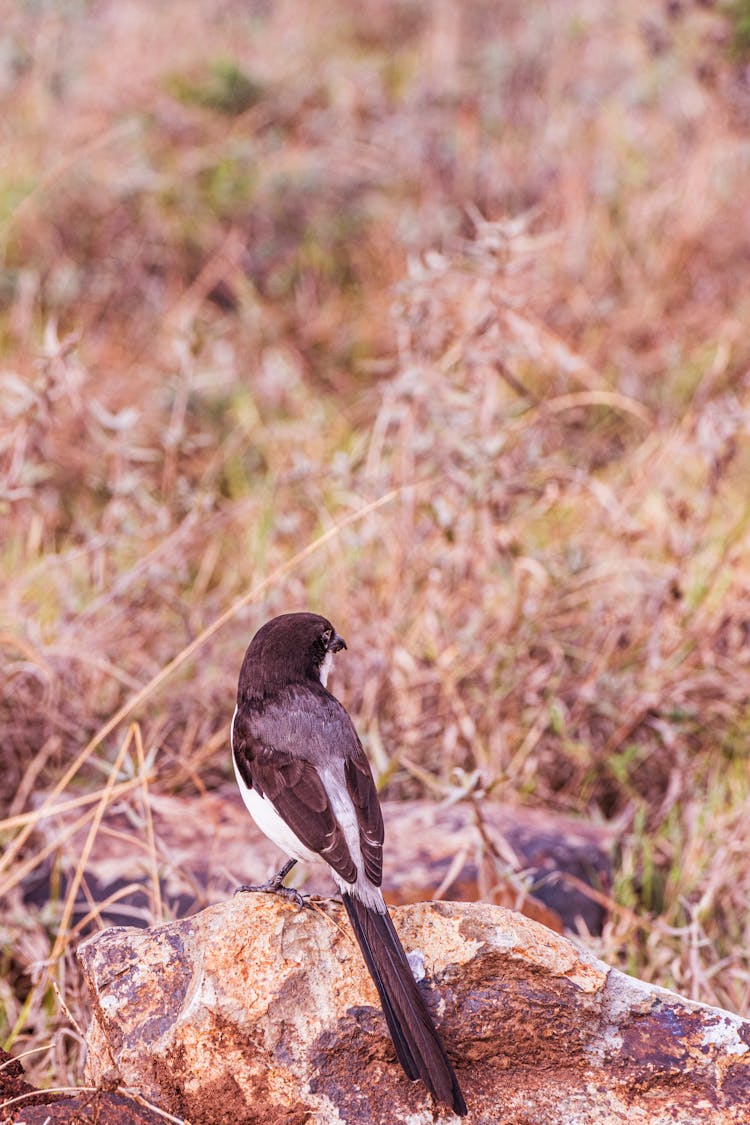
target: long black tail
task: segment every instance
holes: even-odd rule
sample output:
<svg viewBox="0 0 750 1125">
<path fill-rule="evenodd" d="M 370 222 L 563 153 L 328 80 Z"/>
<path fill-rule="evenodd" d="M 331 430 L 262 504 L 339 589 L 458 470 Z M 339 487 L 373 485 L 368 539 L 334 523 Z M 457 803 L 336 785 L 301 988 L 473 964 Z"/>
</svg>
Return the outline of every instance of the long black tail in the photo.
<svg viewBox="0 0 750 1125">
<path fill-rule="evenodd" d="M 468 1111 L 455 1074 L 442 1042 L 414 978 L 405 953 L 388 913 L 381 913 L 365 905 L 357 898 L 345 892 L 342 896 L 351 923 L 379 995 L 390 1033 L 401 1065 L 410 1080 L 421 1079 L 434 1097 L 440 1102 L 452 1107 L 455 1113 L 462 1116 Z"/>
</svg>

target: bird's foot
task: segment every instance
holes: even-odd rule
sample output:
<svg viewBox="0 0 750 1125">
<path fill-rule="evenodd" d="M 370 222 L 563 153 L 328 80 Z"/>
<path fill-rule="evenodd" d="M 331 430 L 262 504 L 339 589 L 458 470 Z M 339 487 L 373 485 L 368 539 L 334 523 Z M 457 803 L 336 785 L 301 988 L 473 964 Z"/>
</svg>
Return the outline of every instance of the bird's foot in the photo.
<svg viewBox="0 0 750 1125">
<path fill-rule="evenodd" d="M 234 891 L 234 895 L 247 892 L 268 893 L 273 893 L 287 900 L 292 901 L 300 907 L 306 905 L 306 897 L 295 888 L 287 887 L 278 882 L 275 878 L 267 881 L 266 883 L 258 885 L 249 885 L 243 884 L 237 887 Z"/>
<path fill-rule="evenodd" d="M 264 893 L 272 893 L 294 902 L 301 907 L 305 905 L 305 897 L 297 889 L 285 886 L 283 881 L 296 862 L 295 860 L 290 860 L 271 878 L 264 883 L 257 885 L 242 884 L 235 889 L 234 894 L 249 892 Z"/>
</svg>

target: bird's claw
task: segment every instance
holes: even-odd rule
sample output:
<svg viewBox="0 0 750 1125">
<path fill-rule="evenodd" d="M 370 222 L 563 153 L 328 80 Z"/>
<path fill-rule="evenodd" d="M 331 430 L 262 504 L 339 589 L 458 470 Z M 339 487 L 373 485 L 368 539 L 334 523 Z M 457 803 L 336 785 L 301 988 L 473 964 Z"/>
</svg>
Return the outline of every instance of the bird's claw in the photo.
<svg viewBox="0 0 750 1125">
<path fill-rule="evenodd" d="M 244 892 L 266 893 L 276 894 L 285 899 L 293 902 L 300 907 L 305 906 L 307 896 L 305 896 L 295 888 L 287 887 L 283 885 L 282 881 L 275 877 L 259 885 L 251 885 L 243 884 L 237 887 L 232 894 L 236 895 Z"/>
<path fill-rule="evenodd" d="M 277 894 L 286 899 L 294 902 L 300 907 L 305 906 L 305 897 L 297 889 L 284 886 L 284 880 L 296 863 L 295 859 L 290 859 L 278 872 L 263 884 L 255 885 L 249 885 L 243 884 L 236 888 L 234 894 L 249 892 Z"/>
</svg>

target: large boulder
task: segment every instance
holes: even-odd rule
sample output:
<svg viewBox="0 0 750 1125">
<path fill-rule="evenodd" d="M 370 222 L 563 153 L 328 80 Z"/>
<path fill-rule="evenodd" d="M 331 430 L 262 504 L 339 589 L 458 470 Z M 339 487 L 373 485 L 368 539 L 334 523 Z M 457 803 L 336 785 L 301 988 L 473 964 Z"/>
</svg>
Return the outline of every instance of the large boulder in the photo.
<svg viewBox="0 0 750 1125">
<path fill-rule="evenodd" d="M 433 1108 L 421 1083 L 409 1083 L 397 1063 L 375 992 L 339 903 L 322 899 L 303 909 L 271 895 L 244 894 L 183 920 L 151 929 L 111 928 L 86 941 L 79 952 L 94 1009 L 88 1033 L 88 1080 L 118 1081 L 193 1125 L 358 1122 L 392 1125 L 452 1119 L 450 1111 Z M 595 959 L 565 937 L 502 907 L 440 902 L 395 908 L 393 918 L 407 951 L 420 951 L 426 968 L 425 993 L 457 1071 L 469 1106 L 469 1122 L 589 1125 L 618 1122 L 746 1124 L 750 1118 L 750 1021 L 640 982 Z"/>
</svg>

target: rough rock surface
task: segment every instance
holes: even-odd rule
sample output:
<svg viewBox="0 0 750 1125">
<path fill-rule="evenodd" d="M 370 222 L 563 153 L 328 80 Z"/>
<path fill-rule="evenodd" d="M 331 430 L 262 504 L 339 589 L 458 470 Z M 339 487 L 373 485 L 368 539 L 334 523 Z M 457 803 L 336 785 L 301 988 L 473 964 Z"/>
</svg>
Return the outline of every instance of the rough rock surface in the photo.
<svg viewBox="0 0 750 1125">
<path fill-rule="evenodd" d="M 164 1118 L 135 1103 L 129 1098 L 115 1092 L 104 1090 L 88 1091 L 72 1096 L 37 1089 L 25 1081 L 23 1068 L 19 1060 L 13 1058 L 0 1048 L 0 1125 L 51 1125 L 58 1122 L 67 1125 L 81 1125 L 85 1122 L 100 1125 L 163 1125 Z"/>
<path fill-rule="evenodd" d="M 89 1081 L 117 1071 L 123 1084 L 193 1125 L 261 1122 L 265 1125 L 345 1122 L 418 1125 L 457 1119 L 446 1109 L 433 1109 L 421 1084 L 408 1082 L 397 1064 L 375 993 L 338 902 L 322 901 L 304 909 L 270 895 L 244 894 L 189 918 L 149 930 L 112 929 L 89 939 L 78 951 L 93 1002 L 87 1067 Z M 750 1021 L 647 985 L 605 965 L 544 926 L 497 906 L 440 902 L 395 909 L 393 918 L 407 950 L 421 950 L 426 965 L 426 996 L 451 1054 L 469 1106 L 468 1122 L 560 1125 L 746 1123 L 750 1120 Z"/>
</svg>

